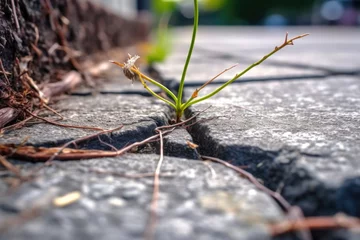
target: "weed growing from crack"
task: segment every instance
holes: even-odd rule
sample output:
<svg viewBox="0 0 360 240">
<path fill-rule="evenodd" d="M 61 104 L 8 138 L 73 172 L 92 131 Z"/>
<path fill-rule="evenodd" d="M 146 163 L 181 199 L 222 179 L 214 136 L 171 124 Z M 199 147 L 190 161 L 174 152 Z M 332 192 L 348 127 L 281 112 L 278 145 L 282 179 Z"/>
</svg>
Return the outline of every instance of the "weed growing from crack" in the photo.
<svg viewBox="0 0 360 240">
<path fill-rule="evenodd" d="M 250 70 L 263 62 L 268 58 L 283 48 L 289 45 L 293 45 L 294 40 L 302 38 L 309 34 L 302 34 L 288 40 L 288 35 L 286 32 L 285 40 L 280 46 L 276 46 L 273 50 L 258 61 L 252 64 L 219 87 L 207 95 L 200 97 L 198 95 L 203 88 L 214 80 L 220 75 L 230 69 L 227 69 L 194 91 L 192 95 L 187 101 L 183 102 L 183 92 L 187 70 L 190 62 L 195 43 L 199 20 L 199 11 L 198 0 L 194 0 L 194 18 L 193 31 L 189 51 L 185 63 L 180 82 L 177 96 L 169 89 L 160 83 L 145 75 L 135 66 L 135 62 L 138 56 L 131 57 L 130 54 L 127 63 L 121 63 L 114 61 L 111 62 L 123 68 L 125 74 L 129 79 L 133 80 L 133 76 L 136 74 L 143 85 L 152 95 L 168 104 L 175 110 L 176 116 L 176 121 L 180 122 L 183 114 L 186 109 L 192 105 L 203 101 L 210 98 L 238 79 Z M 165 92 L 171 99 L 169 100 L 157 94 L 147 86 L 146 81 L 147 81 L 157 86 Z"/>
</svg>

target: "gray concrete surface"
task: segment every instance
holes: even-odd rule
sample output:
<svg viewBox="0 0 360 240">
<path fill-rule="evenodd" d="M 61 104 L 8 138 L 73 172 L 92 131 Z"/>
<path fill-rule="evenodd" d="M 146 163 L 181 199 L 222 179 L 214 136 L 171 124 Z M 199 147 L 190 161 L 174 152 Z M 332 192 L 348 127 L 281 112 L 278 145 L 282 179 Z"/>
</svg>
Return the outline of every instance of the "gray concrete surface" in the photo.
<svg viewBox="0 0 360 240">
<path fill-rule="evenodd" d="M 186 118 L 211 105 L 210 109 L 200 115 L 198 119 L 212 119 L 201 122 L 186 130 L 178 129 L 165 138 L 165 154 L 173 157 L 166 157 L 162 170 L 171 175 L 161 178 L 159 210 L 156 239 L 270 239 L 266 224 L 283 219 L 284 215 L 275 201 L 229 169 L 217 164 L 198 161 L 198 153 L 221 158 L 237 165 L 247 165 L 247 169 L 271 189 L 279 191 L 292 204 L 300 206 L 307 216 L 320 215 L 331 215 L 340 212 L 359 217 L 360 183 L 360 130 L 359 126 L 360 86 L 359 32 L 354 29 L 326 28 L 293 28 L 285 29 L 245 28 L 219 28 L 201 27 L 186 82 L 185 97 L 189 97 L 193 90 L 225 68 L 239 62 L 238 67 L 226 73 L 201 93 L 207 93 L 251 63 L 256 61 L 283 41 L 286 30 L 292 36 L 306 32 L 312 33 L 309 37 L 299 40 L 276 55 L 210 100 L 192 107 L 186 113 Z M 151 178 L 132 179 L 119 177 L 114 174 L 153 172 L 158 158 L 159 145 L 155 143 L 138 150 L 138 154 L 129 154 L 115 158 L 62 162 L 41 171 L 37 179 L 23 184 L 13 192 L 9 192 L 8 180 L 14 176 L 5 170 L 1 171 L 0 192 L 0 225 L 11 216 L 19 215 L 23 211 L 40 204 L 43 210 L 39 216 L 2 233 L 1 239 L 141 239 L 149 212 L 149 205 L 153 183 Z M 141 85 L 122 80 L 118 83 L 107 84 L 94 95 L 87 89 L 77 90 L 76 94 L 53 106 L 67 118 L 62 123 L 110 128 L 125 124 L 125 128 L 102 138 L 118 148 L 153 135 L 155 127 L 167 124 L 172 117 L 171 109 L 152 98 L 148 97 Z M 56 146 L 73 139 L 92 133 L 91 131 L 56 127 L 46 124 L 37 124 L 4 134 L 0 139 L 0 143 L 20 143 L 29 136 L 26 144 L 38 146 Z M 176 46 L 173 53 L 166 62 L 157 66 L 169 81 L 169 85 L 175 88 L 179 80 L 187 50 L 191 29 L 186 28 L 175 31 Z M 342 230 L 315 232 L 314 239 L 356 239 L 360 236 L 355 232 Z M 50 202 L 56 197 L 75 190 L 81 192 L 81 198 L 75 203 L 63 208 L 55 208 Z M 11 160 L 25 173 L 38 165 Z M 108 149 L 95 140 L 80 146 L 87 149 Z M 190 141 L 199 145 L 197 152 L 189 148 L 186 141 Z M 297 239 L 294 234 L 275 239 Z M 108 171 L 103 175 L 93 170 Z"/>
<path fill-rule="evenodd" d="M 43 170 L 38 178 L 32 182 L 23 184 L 14 194 L 9 194 L 0 198 L 0 222 L 30 207 L 41 207 L 42 211 L 41 217 L 35 218 L 23 226 L 10 228 L 0 239 L 14 240 L 27 239 L 142 239 L 149 213 L 149 204 L 151 200 L 153 185 L 153 177 L 135 179 L 120 177 L 114 174 L 136 174 L 154 172 L 159 155 L 141 155 L 129 154 L 123 157 L 95 160 L 62 162 Z M 163 173 L 168 175 L 161 178 L 161 192 L 159 198 L 159 219 L 157 231 L 157 239 L 232 239 L 242 236 L 248 239 L 268 239 L 266 223 L 282 219 L 282 212 L 266 194 L 254 188 L 254 186 L 234 172 L 220 165 L 198 161 L 190 161 L 185 159 L 166 157 L 162 169 Z M 62 208 L 57 208 L 52 205 L 52 200 L 57 197 L 73 191 L 79 191 L 82 197 L 76 202 Z M 36 164 L 25 164 L 24 173 L 35 168 Z M 103 174 L 96 171 L 109 171 Z"/>
<path fill-rule="evenodd" d="M 126 144 L 141 140 L 154 134 L 154 128 L 167 122 L 170 114 L 169 108 L 154 98 L 150 98 L 136 95 L 108 94 L 98 94 L 94 96 L 70 96 L 53 106 L 66 119 L 60 123 L 71 125 L 96 127 L 104 129 L 110 129 L 125 125 L 122 129 L 113 133 L 111 139 L 115 147 L 122 147 Z M 0 143 L 14 143 L 18 144 L 22 142 L 26 139 L 27 144 L 39 146 L 58 146 L 61 144 L 80 137 L 90 135 L 95 132 L 91 130 L 67 128 L 42 123 L 10 132 L 0 139 Z"/>
<path fill-rule="evenodd" d="M 212 107 L 201 116 L 206 117 L 220 116 L 216 119 L 201 123 L 193 127 L 190 131 L 195 140 L 200 146 L 200 152 L 228 160 L 238 165 L 248 165 L 253 173 L 262 178 L 267 186 L 279 191 L 295 204 L 301 206 L 307 215 L 332 214 L 341 211 L 353 215 L 359 216 L 360 211 L 358 203 L 359 196 L 343 190 L 350 184 L 356 189 L 360 187 L 356 184 L 360 176 L 360 163 L 358 159 L 360 152 L 359 106 L 360 96 L 359 80 L 355 78 L 344 78 L 334 77 L 324 81 L 311 80 L 292 82 L 251 83 L 237 87 L 231 87 L 223 91 L 213 99 L 193 107 L 192 111 L 201 110 L 212 104 Z"/>
</svg>

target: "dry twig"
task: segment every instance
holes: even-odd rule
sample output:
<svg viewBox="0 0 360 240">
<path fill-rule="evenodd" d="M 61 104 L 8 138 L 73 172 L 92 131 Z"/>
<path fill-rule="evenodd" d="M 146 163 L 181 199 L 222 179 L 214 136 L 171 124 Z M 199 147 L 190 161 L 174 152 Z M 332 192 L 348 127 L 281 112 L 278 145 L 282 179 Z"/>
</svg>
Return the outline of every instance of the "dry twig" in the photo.
<svg viewBox="0 0 360 240">
<path fill-rule="evenodd" d="M 160 157 L 155 171 L 154 178 L 154 185 L 153 190 L 152 199 L 150 207 L 150 216 L 149 218 L 147 227 L 145 231 L 145 238 L 146 240 L 150 240 L 154 239 L 155 229 L 157 222 L 157 213 L 158 203 L 160 183 L 160 179 L 159 179 L 161 168 L 163 161 L 164 157 L 164 153 L 163 146 L 164 148 L 163 142 L 163 138 L 162 131 L 160 130 L 155 130 L 159 133 L 160 145 Z"/>
<path fill-rule="evenodd" d="M 100 135 L 110 133 L 121 129 L 122 127 L 123 129 L 123 125 L 122 125 L 118 127 L 113 129 L 108 130 L 104 130 L 98 133 L 88 136 L 87 136 L 80 138 L 76 139 L 65 144 L 55 153 L 52 156 L 52 157 L 47 160 L 46 163 L 48 163 L 54 160 L 63 150 L 71 145 L 77 146 L 75 145 L 85 141 L 88 141 L 96 137 L 99 137 Z"/>
<path fill-rule="evenodd" d="M 328 229 L 340 228 L 355 229 L 360 230 L 360 219 L 358 218 L 350 217 L 342 214 L 338 214 L 334 216 L 316 217 L 308 217 L 303 219 L 293 220 L 288 220 L 270 225 L 271 236 L 276 236 L 287 233 L 295 231 L 313 229 L 311 230 Z"/>
<path fill-rule="evenodd" d="M 209 84 L 219 77 L 220 76 L 226 72 L 232 69 L 237 66 L 239 65 L 237 64 L 236 64 L 232 66 L 228 68 L 227 68 L 221 72 L 205 83 L 199 88 L 194 91 L 191 97 L 191 98 L 195 98 L 197 97 L 199 92 Z"/>
<path fill-rule="evenodd" d="M 4 67 L 1 58 L 0 61 L 0 65 L 1 73 L 3 74 L 6 81 L 6 83 L 9 87 L 10 86 L 10 82 L 7 76 L 7 75 L 11 75 L 11 73 L 6 72 L 5 68 Z"/>
<path fill-rule="evenodd" d="M 289 202 L 278 193 L 271 190 L 263 185 L 250 173 L 223 160 L 217 158 L 206 156 L 201 156 L 202 160 L 207 160 L 219 163 L 224 165 L 229 168 L 234 170 L 240 174 L 242 176 L 246 178 L 252 183 L 260 190 L 264 192 L 270 196 L 277 201 L 280 205 L 287 213 L 292 214 L 296 217 L 296 220 L 300 221 L 304 219 L 304 216 L 300 208 L 292 206 Z M 303 229 L 299 229 L 301 230 L 300 234 L 303 239 L 312 239 L 311 235 L 308 229 L 304 227 Z"/>
<path fill-rule="evenodd" d="M 21 173 L 19 168 L 18 168 L 8 161 L 7 160 L 6 158 L 0 155 L 0 164 L 4 166 L 5 168 L 11 172 L 17 177 L 21 179 L 22 177 Z"/>
<path fill-rule="evenodd" d="M 155 175 L 155 173 L 154 172 L 146 173 L 139 173 L 135 174 L 121 173 L 111 171 L 107 171 L 98 169 L 90 169 L 89 172 L 93 172 L 99 174 L 103 174 L 110 175 L 121 178 L 125 178 L 136 179 L 143 178 L 154 177 Z M 163 173 L 159 175 L 162 177 L 173 177 L 173 174 L 169 173 Z"/>
<path fill-rule="evenodd" d="M 39 116 L 27 110 L 24 111 L 35 118 L 37 118 L 47 123 L 57 126 L 70 128 L 85 129 L 93 130 L 98 131 L 105 131 L 101 128 L 93 127 L 81 126 L 71 125 L 63 124 L 56 122 L 50 120 Z"/>
<path fill-rule="evenodd" d="M 20 31 L 20 27 L 17 15 L 17 13 L 15 5 L 14 0 L 11 0 L 12 9 L 15 23 L 18 34 Z"/>
</svg>

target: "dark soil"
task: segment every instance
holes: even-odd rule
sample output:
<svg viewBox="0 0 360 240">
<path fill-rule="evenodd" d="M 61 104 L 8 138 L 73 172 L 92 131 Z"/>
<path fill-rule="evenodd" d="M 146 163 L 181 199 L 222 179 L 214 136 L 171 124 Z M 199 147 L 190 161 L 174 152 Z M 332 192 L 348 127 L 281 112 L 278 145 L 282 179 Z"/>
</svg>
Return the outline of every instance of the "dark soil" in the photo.
<svg viewBox="0 0 360 240">
<path fill-rule="evenodd" d="M 26 95 L 25 90 L 28 90 L 21 78 L 26 72 L 40 88 L 46 83 L 60 81 L 69 70 L 75 70 L 84 74 L 81 63 L 90 54 L 108 50 L 114 47 L 123 47 L 132 45 L 141 40 L 145 40 L 148 34 L 148 23 L 140 20 L 134 21 L 126 20 L 92 3 L 79 0 L 1 0 L 0 5 L 0 58 L 8 75 L 8 82 L 4 75 L 0 72 L 0 110 L 6 107 L 16 109 L 20 106 L 28 108 L 32 105 L 31 100 L 34 94 L 24 97 L 28 100 L 21 99 L 21 95 Z M 2 110 L 0 114 L 0 119 L 4 112 L 9 115 L 9 111 Z M 0 124 L 6 122 L 3 118 Z"/>
</svg>

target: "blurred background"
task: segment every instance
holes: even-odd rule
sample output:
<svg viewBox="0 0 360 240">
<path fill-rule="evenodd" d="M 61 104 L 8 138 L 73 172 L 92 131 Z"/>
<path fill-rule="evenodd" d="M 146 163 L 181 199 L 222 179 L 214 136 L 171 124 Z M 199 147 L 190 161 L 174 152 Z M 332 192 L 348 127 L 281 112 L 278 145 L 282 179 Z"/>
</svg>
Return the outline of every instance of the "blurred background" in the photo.
<svg viewBox="0 0 360 240">
<path fill-rule="evenodd" d="M 275 26 L 298 25 L 329 25 L 360 26 L 360 0 L 271 0 L 202 0 L 198 0 L 201 8 L 200 24 L 205 25 L 256 25 Z M 193 0 L 92 0 L 105 7 L 126 17 L 133 18 L 137 16 L 139 12 L 149 12 L 156 18 L 166 14 L 171 14 L 170 25 L 192 25 Z"/>
</svg>

